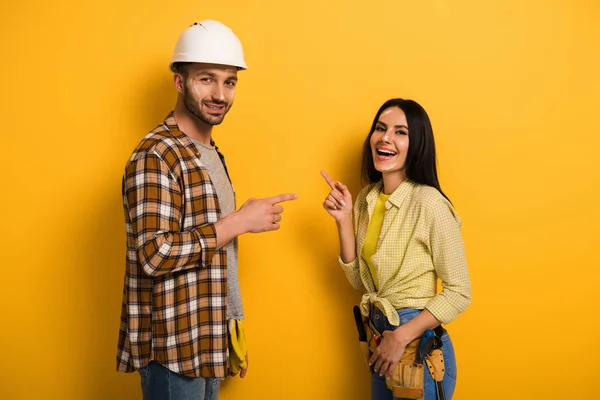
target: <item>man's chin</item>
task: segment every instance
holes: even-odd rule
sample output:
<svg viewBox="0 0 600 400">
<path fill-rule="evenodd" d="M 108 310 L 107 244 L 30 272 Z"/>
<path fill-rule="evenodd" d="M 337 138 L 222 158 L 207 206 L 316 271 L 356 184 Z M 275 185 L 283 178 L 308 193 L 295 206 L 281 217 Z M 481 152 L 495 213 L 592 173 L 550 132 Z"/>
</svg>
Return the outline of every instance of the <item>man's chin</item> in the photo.
<svg viewBox="0 0 600 400">
<path fill-rule="evenodd" d="M 225 114 L 217 116 L 210 115 L 203 113 L 199 115 L 196 115 L 197 118 L 206 124 L 212 126 L 221 124 L 224 120 Z"/>
<path fill-rule="evenodd" d="M 222 123 L 224 119 L 224 116 L 216 118 L 205 118 L 204 121 L 206 123 L 213 126 L 218 125 Z"/>
</svg>

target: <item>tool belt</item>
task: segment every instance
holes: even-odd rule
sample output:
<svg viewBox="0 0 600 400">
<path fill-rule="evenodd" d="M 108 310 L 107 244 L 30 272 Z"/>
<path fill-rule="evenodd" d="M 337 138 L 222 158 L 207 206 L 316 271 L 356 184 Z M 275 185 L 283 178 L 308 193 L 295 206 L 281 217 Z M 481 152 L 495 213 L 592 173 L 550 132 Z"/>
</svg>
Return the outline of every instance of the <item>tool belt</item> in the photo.
<svg viewBox="0 0 600 400">
<path fill-rule="evenodd" d="M 424 399 L 424 360 L 434 381 L 441 382 L 444 376 L 444 360 L 441 348 L 441 336 L 445 331 L 443 327 L 439 326 L 432 331 L 420 338 L 411 341 L 406 348 L 391 379 L 386 380 L 386 385 L 393 393 L 394 397 L 414 399 Z M 379 344 L 382 336 L 373 325 L 369 318 L 362 317 L 362 321 L 366 335 L 366 342 L 360 342 L 363 354 L 367 363 Z"/>
</svg>

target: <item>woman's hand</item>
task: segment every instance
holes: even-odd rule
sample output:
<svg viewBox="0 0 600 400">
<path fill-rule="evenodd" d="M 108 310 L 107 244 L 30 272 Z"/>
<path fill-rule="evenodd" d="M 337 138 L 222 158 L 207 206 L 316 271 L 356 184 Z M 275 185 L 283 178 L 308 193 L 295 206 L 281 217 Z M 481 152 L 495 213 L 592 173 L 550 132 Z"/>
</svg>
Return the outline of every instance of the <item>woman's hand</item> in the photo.
<svg viewBox="0 0 600 400">
<path fill-rule="evenodd" d="M 346 186 L 340 182 L 336 182 L 324 171 L 320 172 L 328 184 L 332 189 L 324 201 L 323 206 L 325 209 L 338 223 L 347 220 L 351 220 L 352 216 L 352 197 Z"/>
<path fill-rule="evenodd" d="M 400 332 L 401 327 L 393 331 L 388 330 L 383 332 L 383 338 L 380 344 L 375 351 L 369 361 L 369 365 L 373 365 L 374 371 L 379 373 L 380 376 L 385 375 L 387 379 L 391 379 L 396 368 L 406 348 L 407 344 L 402 338 Z"/>
</svg>

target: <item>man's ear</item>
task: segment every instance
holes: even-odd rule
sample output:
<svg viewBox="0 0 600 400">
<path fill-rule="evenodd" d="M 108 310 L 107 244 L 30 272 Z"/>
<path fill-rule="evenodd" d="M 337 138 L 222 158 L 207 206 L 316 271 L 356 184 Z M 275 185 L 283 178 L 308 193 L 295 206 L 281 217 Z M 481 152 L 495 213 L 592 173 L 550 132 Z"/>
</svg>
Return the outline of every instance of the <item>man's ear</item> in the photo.
<svg viewBox="0 0 600 400">
<path fill-rule="evenodd" d="M 184 93 L 185 79 L 182 74 L 178 73 L 174 73 L 174 85 L 178 93 L 182 94 Z"/>
</svg>

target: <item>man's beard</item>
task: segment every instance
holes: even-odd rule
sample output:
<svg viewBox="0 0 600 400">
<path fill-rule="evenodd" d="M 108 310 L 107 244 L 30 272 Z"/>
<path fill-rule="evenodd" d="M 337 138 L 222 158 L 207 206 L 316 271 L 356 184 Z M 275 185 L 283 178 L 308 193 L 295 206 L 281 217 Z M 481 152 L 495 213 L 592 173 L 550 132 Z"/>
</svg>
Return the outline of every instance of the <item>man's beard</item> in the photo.
<svg viewBox="0 0 600 400">
<path fill-rule="evenodd" d="M 225 106 L 225 110 L 222 115 L 217 116 L 211 115 L 203 111 L 202 106 L 202 101 L 197 101 L 191 94 L 191 92 L 188 88 L 186 84 L 184 87 L 184 104 L 187 110 L 193 115 L 201 121 L 211 126 L 220 124 L 231 107 L 227 102 L 223 101 L 211 100 L 211 104 L 212 103 Z"/>
</svg>

